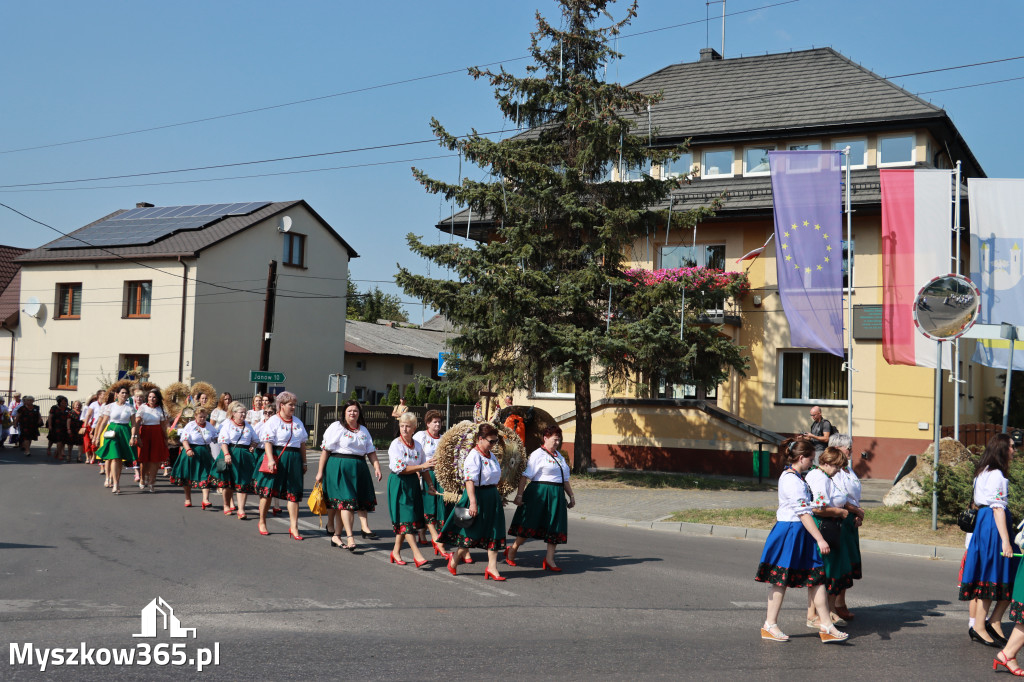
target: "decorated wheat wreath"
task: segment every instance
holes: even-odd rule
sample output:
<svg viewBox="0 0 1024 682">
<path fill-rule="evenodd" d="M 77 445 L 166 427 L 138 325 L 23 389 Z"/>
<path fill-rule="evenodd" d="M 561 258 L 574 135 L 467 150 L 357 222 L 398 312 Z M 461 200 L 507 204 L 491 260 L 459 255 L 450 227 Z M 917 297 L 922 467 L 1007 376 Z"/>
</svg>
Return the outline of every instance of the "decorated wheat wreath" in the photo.
<svg viewBox="0 0 1024 682">
<path fill-rule="evenodd" d="M 454 503 L 458 501 L 464 488 L 463 467 L 466 457 L 476 445 L 476 435 L 480 424 L 465 420 L 455 425 L 442 435 L 435 456 L 435 476 L 445 491 L 444 496 L 446 502 Z M 490 450 L 498 459 L 502 471 L 498 489 L 499 494 L 504 498 L 516 491 L 522 474 L 525 470 L 527 460 L 523 444 L 515 432 L 501 425 L 497 425 L 499 433 L 499 442 Z"/>
</svg>

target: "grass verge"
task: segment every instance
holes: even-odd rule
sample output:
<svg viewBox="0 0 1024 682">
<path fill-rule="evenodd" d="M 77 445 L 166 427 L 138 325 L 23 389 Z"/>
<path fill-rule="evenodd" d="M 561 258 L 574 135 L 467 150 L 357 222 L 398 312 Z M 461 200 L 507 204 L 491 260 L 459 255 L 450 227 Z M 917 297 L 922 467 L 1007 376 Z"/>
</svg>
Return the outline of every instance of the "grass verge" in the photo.
<svg viewBox="0 0 1024 682">
<path fill-rule="evenodd" d="M 965 535 L 954 522 L 939 521 L 937 531 L 931 531 L 931 510 L 913 510 L 909 507 L 867 508 L 864 523 L 860 530 L 860 539 L 956 547 L 964 547 Z M 769 529 L 775 524 L 776 514 L 775 509 L 740 508 L 736 509 L 709 509 L 681 511 L 673 514 L 669 521 L 724 525 L 761 529 Z"/>
<path fill-rule="evenodd" d="M 759 484 L 753 481 L 686 474 L 635 473 L 612 471 L 599 471 L 585 474 L 573 474 L 572 483 L 574 487 L 595 489 L 604 488 L 685 489 L 756 491 L 768 491 L 776 489 L 776 482 L 772 480 Z"/>
</svg>

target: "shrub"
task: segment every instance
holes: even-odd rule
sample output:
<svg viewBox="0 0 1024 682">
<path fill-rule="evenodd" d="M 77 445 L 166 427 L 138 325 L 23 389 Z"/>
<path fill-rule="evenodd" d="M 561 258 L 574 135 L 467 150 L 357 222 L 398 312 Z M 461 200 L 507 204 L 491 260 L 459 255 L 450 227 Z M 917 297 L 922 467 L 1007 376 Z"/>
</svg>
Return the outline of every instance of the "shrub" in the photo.
<svg viewBox="0 0 1024 682">
<path fill-rule="evenodd" d="M 944 520 L 954 522 L 961 511 L 967 508 L 972 499 L 974 471 L 980 459 L 980 453 L 973 452 L 970 459 L 953 465 L 940 464 L 938 468 L 938 516 Z M 1013 459 L 1009 468 L 1009 509 L 1016 523 L 1024 519 L 1024 455 Z M 916 503 L 923 508 L 930 509 L 932 502 L 932 480 L 927 480 L 923 483 L 924 491 Z M 1011 530 L 1011 537 L 1016 533 Z"/>
</svg>

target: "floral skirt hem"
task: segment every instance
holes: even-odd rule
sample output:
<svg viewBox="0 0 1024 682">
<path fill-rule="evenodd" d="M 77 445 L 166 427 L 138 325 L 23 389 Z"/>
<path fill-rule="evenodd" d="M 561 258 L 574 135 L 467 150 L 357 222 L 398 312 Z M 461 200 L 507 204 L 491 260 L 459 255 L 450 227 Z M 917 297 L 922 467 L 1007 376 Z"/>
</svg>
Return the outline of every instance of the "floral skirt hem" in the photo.
<svg viewBox="0 0 1024 682">
<path fill-rule="evenodd" d="M 544 530 L 532 529 L 526 528 L 513 524 L 508 531 L 509 536 L 543 540 L 548 544 L 565 544 L 568 536 L 564 533 L 555 533 Z"/>
<path fill-rule="evenodd" d="M 169 479 L 172 486 L 182 487 L 186 485 L 193 489 L 197 489 L 201 490 L 215 487 L 210 484 L 209 479 L 205 480 L 197 481 L 186 478 L 179 478 L 172 475 Z"/>
<path fill-rule="evenodd" d="M 393 524 L 393 530 L 396 535 L 411 533 L 425 528 L 425 522 L 421 521 L 414 521 L 412 522 L 405 522 Z"/>
<path fill-rule="evenodd" d="M 470 549 L 471 548 L 477 548 L 491 550 L 501 550 L 505 548 L 507 540 L 503 537 L 499 538 L 473 538 L 461 535 L 451 531 L 443 531 L 439 537 L 439 542 L 446 545 Z"/>
<path fill-rule="evenodd" d="M 824 569 L 820 567 L 808 569 L 790 569 L 766 563 L 760 563 L 755 576 L 755 581 L 767 583 L 781 587 L 794 588 L 812 587 L 825 583 Z"/>
<path fill-rule="evenodd" d="M 267 487 L 254 486 L 255 494 L 262 498 L 273 498 L 282 499 L 291 502 L 300 502 L 302 495 L 297 495 L 280 490 Z"/>
<path fill-rule="evenodd" d="M 1008 612 L 1009 620 L 1015 623 L 1024 624 L 1024 604 L 1015 600 L 1012 600 Z"/>
<path fill-rule="evenodd" d="M 330 510 L 342 510 L 355 512 L 362 511 L 373 512 L 378 504 L 375 495 L 373 500 L 356 500 L 354 499 L 340 500 L 332 498 L 324 498 L 326 507 Z"/>
<path fill-rule="evenodd" d="M 973 583 L 961 584 L 959 592 L 959 601 L 969 601 L 976 598 L 985 600 L 998 601 L 1003 601 L 1010 600 L 1012 597 L 1014 584 L 1010 583 L 1001 583 L 975 582 Z"/>
</svg>

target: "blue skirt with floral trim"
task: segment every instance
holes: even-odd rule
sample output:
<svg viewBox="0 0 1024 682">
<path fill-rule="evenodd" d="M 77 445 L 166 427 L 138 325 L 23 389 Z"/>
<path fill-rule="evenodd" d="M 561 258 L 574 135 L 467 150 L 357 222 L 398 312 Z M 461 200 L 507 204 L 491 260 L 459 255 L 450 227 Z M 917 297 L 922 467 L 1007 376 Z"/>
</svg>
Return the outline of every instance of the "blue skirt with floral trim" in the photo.
<svg viewBox="0 0 1024 682">
<path fill-rule="evenodd" d="M 781 587 L 810 587 L 826 582 L 823 564 L 817 550 L 817 543 L 803 525 L 801 521 L 785 522 L 777 521 L 767 538 L 755 577 L 756 581 L 764 582 Z"/>
<path fill-rule="evenodd" d="M 976 598 L 999 601 L 1012 599 L 1015 578 L 1019 563 L 1019 558 L 1010 558 L 1001 556 L 1002 546 L 992 508 L 987 506 L 979 509 L 977 513 L 975 528 L 965 557 L 959 593 L 959 600 L 968 601 Z"/>
</svg>

